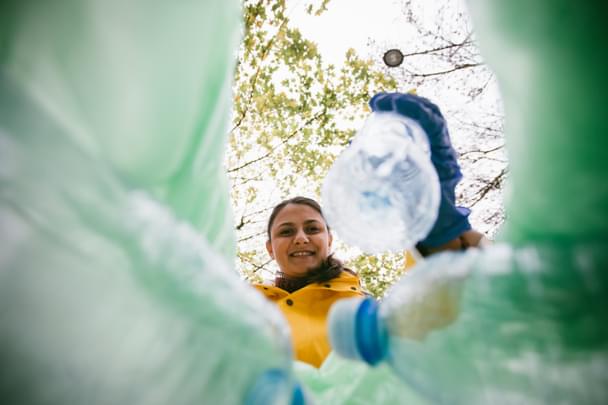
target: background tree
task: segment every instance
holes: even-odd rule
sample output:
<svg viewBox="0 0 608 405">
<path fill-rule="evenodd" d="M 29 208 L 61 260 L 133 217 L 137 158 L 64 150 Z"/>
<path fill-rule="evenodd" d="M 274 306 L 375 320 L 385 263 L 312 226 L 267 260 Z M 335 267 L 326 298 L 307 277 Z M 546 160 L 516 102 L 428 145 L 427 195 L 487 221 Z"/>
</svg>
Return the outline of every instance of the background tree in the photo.
<svg viewBox="0 0 608 405">
<path fill-rule="evenodd" d="M 343 64 L 338 66 L 325 63 L 315 43 L 304 38 L 298 29 L 290 25 L 289 10 L 284 0 L 244 0 L 244 38 L 239 52 L 234 91 L 234 117 L 227 157 L 227 167 L 232 183 L 232 196 L 238 240 L 237 266 L 245 279 L 258 281 L 271 277 L 276 269 L 264 249 L 266 221 L 271 209 L 279 200 L 296 195 L 306 195 L 318 198 L 322 181 L 334 159 L 344 148 L 369 111 L 367 104 L 370 97 L 378 91 L 408 90 L 415 87 L 424 95 L 436 100 L 437 83 L 443 85 L 441 77 L 453 77 L 456 72 L 483 66 L 480 58 L 473 62 L 459 61 L 454 57 L 445 62 L 478 65 L 434 75 L 429 71 L 438 67 L 427 67 L 421 70 L 414 63 L 415 57 L 427 54 L 442 59 L 443 50 L 437 50 L 440 39 L 420 41 L 419 48 L 408 50 L 407 64 L 399 70 L 388 71 L 373 53 L 364 59 L 353 49 L 347 49 Z M 405 271 L 403 254 L 363 255 L 355 249 L 345 247 L 338 240 L 337 257 L 349 257 L 348 265 L 359 273 L 367 289 L 379 297 Z M 473 176 L 459 194 L 470 204 L 476 197 L 481 202 L 492 196 L 493 188 L 486 192 L 480 191 L 489 184 L 487 179 Z M 463 166 L 494 157 L 491 150 L 464 148 Z M 499 128 L 477 119 L 462 120 L 463 128 L 470 124 L 482 133 L 492 127 L 491 136 L 501 133 Z M 327 0 L 304 5 L 310 15 L 320 15 L 332 4 Z M 478 58 L 469 36 L 460 47 L 451 47 Z M 412 15 L 404 14 L 412 22 L 418 21 L 420 38 L 426 38 L 425 26 Z M 483 88 L 478 94 L 469 90 L 471 100 L 482 100 Z M 372 43 L 369 49 L 380 49 L 385 45 Z M 486 88 L 493 78 L 488 72 Z M 458 80 L 467 81 L 467 77 L 463 76 Z M 500 214 L 495 220 L 500 223 Z"/>
<path fill-rule="evenodd" d="M 485 64 L 476 45 L 473 29 L 464 0 L 442 0 L 429 3 L 415 0 L 401 0 L 401 15 L 393 20 L 392 25 L 407 26 L 413 30 L 405 39 L 394 34 L 390 40 L 379 41 L 371 37 L 368 44 L 375 62 L 374 67 L 397 80 L 399 91 L 406 91 L 415 87 L 418 93 L 438 103 L 447 119 L 454 145 L 458 152 L 464 176 L 457 190 L 457 194 L 460 204 L 473 208 L 471 220 L 476 228 L 492 237 L 504 220 L 504 212 L 502 204 L 502 185 L 507 173 L 507 160 L 504 146 L 503 131 L 504 114 L 494 74 Z M 389 68 L 382 63 L 381 55 L 390 48 L 399 48 L 404 55 L 404 62 L 399 68 Z"/>
</svg>

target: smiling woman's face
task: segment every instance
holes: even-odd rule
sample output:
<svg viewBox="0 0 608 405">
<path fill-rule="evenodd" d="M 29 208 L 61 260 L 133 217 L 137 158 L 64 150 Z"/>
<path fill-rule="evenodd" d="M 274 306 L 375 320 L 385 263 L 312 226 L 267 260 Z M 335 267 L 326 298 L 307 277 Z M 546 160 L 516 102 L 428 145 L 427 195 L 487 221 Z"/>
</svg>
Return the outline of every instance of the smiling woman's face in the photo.
<svg viewBox="0 0 608 405">
<path fill-rule="evenodd" d="M 308 270 L 318 267 L 329 255 L 332 241 L 332 237 L 322 216 L 310 206 L 302 204 L 287 204 L 276 216 L 270 229 L 270 240 L 266 242 L 266 247 L 271 257 L 276 260 L 280 269 L 286 276 L 301 277 L 305 275 Z"/>
</svg>

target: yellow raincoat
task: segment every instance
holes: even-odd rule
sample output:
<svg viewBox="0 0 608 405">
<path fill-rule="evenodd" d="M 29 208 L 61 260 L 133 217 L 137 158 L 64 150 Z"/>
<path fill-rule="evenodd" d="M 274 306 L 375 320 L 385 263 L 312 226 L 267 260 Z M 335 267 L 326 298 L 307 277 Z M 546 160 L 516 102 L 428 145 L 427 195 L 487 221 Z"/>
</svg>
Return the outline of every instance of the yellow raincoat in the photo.
<svg viewBox="0 0 608 405">
<path fill-rule="evenodd" d="M 292 293 L 271 285 L 258 284 L 253 286 L 260 291 L 269 299 L 277 304 L 285 316 L 290 326 L 293 345 L 296 359 L 310 364 L 319 368 L 331 350 L 328 338 L 327 327 L 327 317 L 330 307 L 339 299 L 365 296 L 361 289 L 359 278 L 355 275 L 343 271 L 338 277 L 323 283 L 310 284 Z"/>
</svg>

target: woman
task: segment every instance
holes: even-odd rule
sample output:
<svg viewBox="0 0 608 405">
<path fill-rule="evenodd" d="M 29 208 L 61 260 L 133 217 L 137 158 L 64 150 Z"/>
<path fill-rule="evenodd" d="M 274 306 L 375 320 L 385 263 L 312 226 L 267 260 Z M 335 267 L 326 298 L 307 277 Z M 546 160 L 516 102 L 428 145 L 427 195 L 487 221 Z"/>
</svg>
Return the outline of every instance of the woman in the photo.
<svg viewBox="0 0 608 405">
<path fill-rule="evenodd" d="M 337 300 L 350 297 L 364 296 L 357 275 L 344 267 L 340 261 L 334 258 L 330 252 L 333 238 L 317 201 L 304 197 L 296 197 L 281 202 L 275 207 L 270 216 L 267 227 L 268 238 L 266 245 L 268 253 L 278 264 L 280 271 L 275 278 L 274 285 L 254 285 L 269 299 L 277 304 L 285 316 L 291 328 L 291 334 L 296 358 L 319 368 L 331 350 L 328 339 L 326 322 L 329 309 Z"/>
</svg>

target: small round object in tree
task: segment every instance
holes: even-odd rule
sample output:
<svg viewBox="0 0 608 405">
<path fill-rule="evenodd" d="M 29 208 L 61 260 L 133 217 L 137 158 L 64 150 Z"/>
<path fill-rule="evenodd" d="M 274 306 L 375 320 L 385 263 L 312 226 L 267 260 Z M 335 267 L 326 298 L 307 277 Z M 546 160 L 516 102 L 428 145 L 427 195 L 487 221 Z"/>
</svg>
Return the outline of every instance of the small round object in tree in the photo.
<svg viewBox="0 0 608 405">
<path fill-rule="evenodd" d="M 398 49 L 391 49 L 387 51 L 386 51 L 383 56 L 383 60 L 386 65 L 390 67 L 396 67 L 402 64 L 404 57 L 403 53 Z"/>
</svg>

